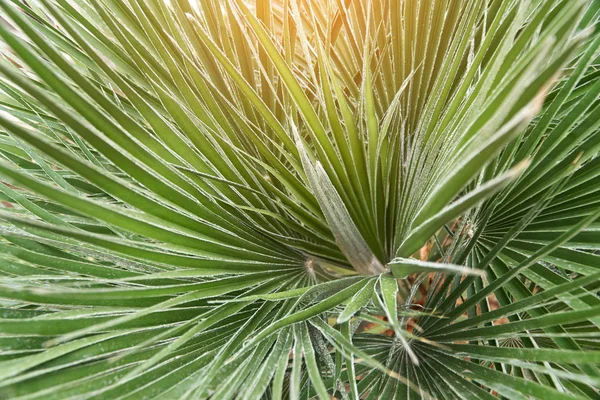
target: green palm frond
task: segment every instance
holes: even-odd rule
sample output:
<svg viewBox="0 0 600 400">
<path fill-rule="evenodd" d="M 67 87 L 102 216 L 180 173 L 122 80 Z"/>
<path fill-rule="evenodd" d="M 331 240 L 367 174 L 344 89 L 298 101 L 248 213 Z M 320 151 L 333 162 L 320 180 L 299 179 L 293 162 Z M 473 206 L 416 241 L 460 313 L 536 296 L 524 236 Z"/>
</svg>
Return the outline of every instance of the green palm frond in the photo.
<svg viewBox="0 0 600 400">
<path fill-rule="evenodd" d="M 583 399 L 600 397 L 600 105 L 600 2 L 596 0 L 329 0 L 325 1 L 271 0 L 5 0 L 0 2 L 0 291 L 0 399 L 313 399 Z"/>
</svg>

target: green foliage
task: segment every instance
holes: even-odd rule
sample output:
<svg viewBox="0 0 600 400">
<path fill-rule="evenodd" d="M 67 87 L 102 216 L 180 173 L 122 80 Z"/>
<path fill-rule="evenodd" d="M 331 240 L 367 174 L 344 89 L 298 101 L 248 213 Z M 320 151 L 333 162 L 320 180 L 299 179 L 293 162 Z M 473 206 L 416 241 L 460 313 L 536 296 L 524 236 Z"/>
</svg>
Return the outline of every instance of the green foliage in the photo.
<svg viewBox="0 0 600 400">
<path fill-rule="evenodd" d="M 0 241 L 0 399 L 283 399 L 489 399 L 583 399 L 600 397 L 600 65 L 599 0 L 279 0 L 1 0 L 0 7 Z"/>
</svg>

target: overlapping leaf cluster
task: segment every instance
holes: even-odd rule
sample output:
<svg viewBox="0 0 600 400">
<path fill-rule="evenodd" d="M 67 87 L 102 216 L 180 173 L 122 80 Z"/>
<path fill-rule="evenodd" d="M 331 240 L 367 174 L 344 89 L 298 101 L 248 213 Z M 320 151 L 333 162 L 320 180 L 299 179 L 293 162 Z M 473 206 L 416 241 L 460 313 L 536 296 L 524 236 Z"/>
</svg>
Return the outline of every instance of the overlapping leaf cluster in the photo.
<svg viewBox="0 0 600 400">
<path fill-rule="evenodd" d="M 0 0 L 0 199 L 0 399 L 266 398 L 438 399 L 552 399 L 597 398 L 600 385 L 600 224 L 600 70 L 599 1 L 559 0 L 251 0 Z"/>
</svg>

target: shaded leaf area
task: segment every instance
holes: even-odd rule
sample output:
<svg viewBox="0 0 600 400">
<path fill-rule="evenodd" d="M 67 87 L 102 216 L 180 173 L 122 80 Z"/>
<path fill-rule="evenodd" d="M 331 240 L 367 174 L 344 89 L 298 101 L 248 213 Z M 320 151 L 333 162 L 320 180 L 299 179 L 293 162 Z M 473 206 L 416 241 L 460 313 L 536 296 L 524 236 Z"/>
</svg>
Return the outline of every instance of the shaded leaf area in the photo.
<svg viewBox="0 0 600 400">
<path fill-rule="evenodd" d="M 600 385 L 600 101 L 600 1 L 573 0 L 335 0 L 321 1 L 273 0 L 147 0 L 5 0 L 0 5 L 0 399 L 230 399 L 488 399 L 597 399 Z"/>
</svg>

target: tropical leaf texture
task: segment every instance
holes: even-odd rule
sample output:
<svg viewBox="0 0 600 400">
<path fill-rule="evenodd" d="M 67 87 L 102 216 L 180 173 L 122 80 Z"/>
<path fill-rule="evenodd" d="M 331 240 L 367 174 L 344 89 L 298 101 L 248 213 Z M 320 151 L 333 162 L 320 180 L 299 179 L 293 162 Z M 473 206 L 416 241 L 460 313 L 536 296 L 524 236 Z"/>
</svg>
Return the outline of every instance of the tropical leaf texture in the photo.
<svg viewBox="0 0 600 400">
<path fill-rule="evenodd" d="M 5 399 L 473 399 L 589 399 L 600 397 L 600 33 L 600 0 L 0 0 L 0 338 L 0 398 Z"/>
</svg>

